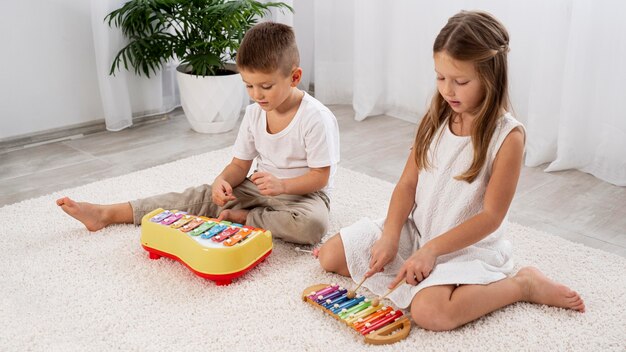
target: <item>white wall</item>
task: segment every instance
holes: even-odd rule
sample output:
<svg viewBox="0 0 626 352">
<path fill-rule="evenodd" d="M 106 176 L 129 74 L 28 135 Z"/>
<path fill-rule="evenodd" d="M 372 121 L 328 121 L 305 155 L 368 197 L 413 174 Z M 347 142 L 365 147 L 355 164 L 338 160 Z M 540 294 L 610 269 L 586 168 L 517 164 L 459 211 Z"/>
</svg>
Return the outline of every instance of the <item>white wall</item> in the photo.
<svg viewBox="0 0 626 352">
<path fill-rule="evenodd" d="M 0 131 L 0 140 L 4 139 L 103 119 L 104 115 L 98 83 L 91 19 L 91 6 L 89 0 L 24 0 L 7 2 L 2 5 L 4 17 L 0 24 Z M 301 54 L 301 66 L 306 67 L 303 87 L 307 88 L 313 74 L 313 3 L 305 0 L 288 1 L 300 15 L 292 24 L 296 30 Z M 156 86 L 145 83 L 146 79 L 132 77 L 130 93 L 134 98 L 130 101 L 141 105 L 132 107 L 133 112 L 148 113 L 158 110 L 146 105 L 142 96 L 147 94 L 146 87 Z"/>
<path fill-rule="evenodd" d="M 309 89 L 309 84 L 313 81 L 314 73 L 313 69 L 314 65 L 313 61 L 314 57 L 314 2 L 309 0 L 294 0 L 293 6 L 295 13 L 292 25 L 295 33 L 300 56 L 300 65 L 303 69 L 303 76 L 301 88 L 307 90 Z"/>
<path fill-rule="evenodd" d="M 90 2 L 85 0 L 26 0 L 22 1 L 3 1 L 3 17 L 0 25 L 0 139 L 102 119 L 103 115 L 99 90 L 97 81 L 90 12 Z"/>
</svg>

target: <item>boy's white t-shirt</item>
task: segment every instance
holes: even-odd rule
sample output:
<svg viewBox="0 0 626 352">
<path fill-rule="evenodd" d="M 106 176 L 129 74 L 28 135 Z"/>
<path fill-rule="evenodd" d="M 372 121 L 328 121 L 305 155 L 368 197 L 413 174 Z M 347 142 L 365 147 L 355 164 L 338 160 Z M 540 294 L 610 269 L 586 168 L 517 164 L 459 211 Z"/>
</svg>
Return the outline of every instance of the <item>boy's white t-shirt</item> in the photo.
<svg viewBox="0 0 626 352">
<path fill-rule="evenodd" d="M 306 173 L 312 168 L 318 168 L 330 166 L 330 173 L 328 184 L 322 190 L 330 197 L 333 187 L 336 168 L 340 158 L 338 125 L 334 114 L 320 102 L 305 92 L 299 107 L 289 125 L 281 131 L 275 134 L 271 134 L 267 132 L 266 112 L 256 103 L 249 105 L 246 109 L 233 150 L 234 157 L 244 160 L 252 160 L 257 157 L 257 171 L 267 172 L 281 179 L 298 177 Z"/>
</svg>

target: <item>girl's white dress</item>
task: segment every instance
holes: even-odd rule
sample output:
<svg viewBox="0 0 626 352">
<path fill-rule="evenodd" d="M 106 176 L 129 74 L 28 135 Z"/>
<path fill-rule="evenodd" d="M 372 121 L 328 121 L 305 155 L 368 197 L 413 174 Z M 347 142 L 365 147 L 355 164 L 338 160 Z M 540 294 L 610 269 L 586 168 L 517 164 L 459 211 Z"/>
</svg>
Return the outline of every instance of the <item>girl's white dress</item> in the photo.
<svg viewBox="0 0 626 352">
<path fill-rule="evenodd" d="M 471 183 L 454 179 L 454 177 L 466 171 L 471 164 L 473 156 L 471 137 L 454 135 L 450 130 L 448 122 L 444 123 L 434 138 L 429 151 L 432 167 L 427 170 L 421 170 L 416 191 L 414 210 L 402 229 L 398 253 L 395 259 L 385 267 L 384 271 L 369 278 L 363 285 L 377 295 L 383 295 L 406 259 L 423 244 L 465 221 L 482 210 L 483 200 L 495 157 L 505 138 L 515 128 L 523 128 L 522 124 L 508 113 L 501 117 L 490 143 L 486 163 L 476 179 Z M 409 306 L 415 294 L 423 288 L 437 285 L 458 284 L 488 284 L 505 278 L 513 269 L 510 242 L 504 238 L 506 219 L 498 229 L 482 240 L 461 250 L 439 257 L 433 270 L 428 277 L 416 286 L 402 285 L 388 296 L 398 307 L 405 308 Z M 364 218 L 340 230 L 349 271 L 355 282 L 360 282 L 369 266 L 371 246 L 381 236 L 384 219 L 374 221 L 368 218 Z"/>
</svg>

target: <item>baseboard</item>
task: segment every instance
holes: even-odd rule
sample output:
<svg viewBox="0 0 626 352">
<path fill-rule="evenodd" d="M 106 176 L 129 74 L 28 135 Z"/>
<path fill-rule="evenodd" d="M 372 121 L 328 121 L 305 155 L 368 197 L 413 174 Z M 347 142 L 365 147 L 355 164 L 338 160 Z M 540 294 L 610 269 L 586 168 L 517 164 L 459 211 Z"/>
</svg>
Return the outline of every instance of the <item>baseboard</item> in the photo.
<svg viewBox="0 0 626 352">
<path fill-rule="evenodd" d="M 81 138 L 90 134 L 106 131 L 105 119 L 101 119 L 83 123 L 66 126 L 18 136 L 0 139 L 0 155 L 12 151 L 60 141 Z M 139 125 L 150 122 L 164 119 L 169 117 L 175 110 L 165 113 L 132 118 L 133 126 Z"/>
</svg>

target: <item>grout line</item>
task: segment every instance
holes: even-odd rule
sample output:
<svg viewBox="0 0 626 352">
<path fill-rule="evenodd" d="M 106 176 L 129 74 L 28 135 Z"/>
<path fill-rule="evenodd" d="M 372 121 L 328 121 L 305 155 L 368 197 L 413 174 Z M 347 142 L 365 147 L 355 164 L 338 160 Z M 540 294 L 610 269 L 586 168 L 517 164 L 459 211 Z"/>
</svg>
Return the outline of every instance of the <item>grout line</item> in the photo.
<svg viewBox="0 0 626 352">
<path fill-rule="evenodd" d="M 75 135 L 67 136 L 43 141 L 24 145 L 7 149 L 0 152 L 0 155 L 15 151 L 31 148 L 35 147 L 54 143 L 59 142 L 83 138 L 86 136 L 81 133 Z"/>
<path fill-rule="evenodd" d="M 72 139 L 76 136 L 84 136 L 96 133 L 107 131 L 104 119 L 99 119 L 93 121 L 32 133 L 0 139 L 0 155 L 11 151 L 20 150 L 29 147 L 53 142 L 63 140 L 67 138 Z M 179 105 L 163 113 L 151 113 L 147 115 L 142 115 L 148 112 L 144 112 L 136 113 L 142 116 L 132 116 L 133 123 L 131 127 L 137 127 L 146 124 L 157 122 L 184 115 Z M 31 139 L 38 139 L 41 141 L 28 144 Z M 56 136 L 60 134 L 63 136 L 56 138 L 50 138 Z M 178 109 L 181 113 L 175 113 Z M 74 135 L 69 134 L 74 133 Z"/>
<path fill-rule="evenodd" d="M 547 225 L 553 229 L 547 230 L 542 228 L 527 224 L 522 224 L 522 225 L 547 233 L 578 243 L 581 243 L 590 246 L 588 243 L 581 242 L 572 238 L 566 237 L 554 229 L 565 230 L 570 233 L 583 237 L 591 242 L 596 241 L 623 249 L 626 249 L 624 246 L 599 238 L 590 236 L 585 234 L 578 231 L 560 227 L 548 221 L 551 219 L 549 219 L 538 217 L 538 219 L 542 224 Z"/>
<path fill-rule="evenodd" d="M 75 135 L 58 138 L 35 143 L 28 144 L 23 146 L 22 148 L 25 149 L 53 143 L 58 142 L 70 140 L 74 140 L 79 139 L 84 137 L 84 134 L 80 133 L 82 134 L 77 134 Z"/>
</svg>

